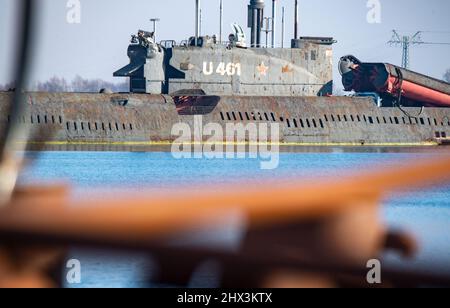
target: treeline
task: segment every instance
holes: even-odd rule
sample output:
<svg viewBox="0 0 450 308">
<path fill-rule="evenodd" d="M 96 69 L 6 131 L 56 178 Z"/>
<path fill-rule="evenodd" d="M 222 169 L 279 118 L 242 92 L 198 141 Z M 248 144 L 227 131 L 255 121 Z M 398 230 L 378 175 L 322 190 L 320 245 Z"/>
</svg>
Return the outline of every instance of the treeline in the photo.
<svg viewBox="0 0 450 308">
<path fill-rule="evenodd" d="M 103 89 L 109 90 L 113 92 L 129 92 L 129 85 L 128 81 L 123 82 L 119 83 L 108 82 L 101 79 L 85 79 L 80 76 L 76 76 L 72 81 L 68 81 L 64 78 L 55 76 L 44 82 L 37 82 L 31 87 L 30 91 L 55 92 L 89 92 L 96 93 Z M 5 84 L 0 84 L 0 90 L 5 91 L 15 88 L 14 83 L 9 83 Z"/>
<path fill-rule="evenodd" d="M 30 91 L 55 92 L 85 92 L 96 93 L 103 89 L 109 90 L 113 92 L 129 92 L 129 82 L 125 81 L 120 83 L 116 83 L 105 81 L 101 79 L 87 79 L 77 76 L 71 81 L 68 81 L 64 78 L 60 78 L 55 76 L 44 82 L 38 82 L 31 87 Z M 8 83 L 4 84 L 0 84 L 0 91 L 7 91 L 15 88 L 14 83 Z M 450 83 L 450 69 L 448 69 L 444 75 L 443 80 Z M 342 95 L 342 89 L 334 87 L 333 91 L 335 95 Z"/>
<path fill-rule="evenodd" d="M 0 91 L 6 91 L 11 89 L 15 87 L 14 83 L 8 83 L 6 84 L 0 84 Z"/>
</svg>

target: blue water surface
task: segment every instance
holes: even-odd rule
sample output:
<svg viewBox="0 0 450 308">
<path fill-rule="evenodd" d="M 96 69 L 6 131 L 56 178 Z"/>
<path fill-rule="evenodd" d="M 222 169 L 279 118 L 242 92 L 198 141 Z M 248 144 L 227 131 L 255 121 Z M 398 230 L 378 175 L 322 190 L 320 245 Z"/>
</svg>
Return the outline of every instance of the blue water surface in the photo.
<svg viewBox="0 0 450 308">
<path fill-rule="evenodd" d="M 150 188 L 169 193 L 183 186 L 195 186 L 199 187 L 203 184 L 226 184 L 250 181 L 256 185 L 259 181 L 300 179 L 305 180 L 312 177 L 339 177 L 346 173 L 373 168 L 388 168 L 412 162 L 418 162 L 429 159 L 437 159 L 442 155 L 450 155 L 450 150 L 426 150 L 410 148 L 395 149 L 377 148 L 362 148 L 356 149 L 328 148 L 324 149 L 310 148 L 280 154 L 279 167 L 273 170 L 261 170 L 259 159 L 175 159 L 170 152 L 149 152 L 145 151 L 125 152 L 30 152 L 26 155 L 32 162 L 22 175 L 20 181 L 25 183 L 42 182 L 66 182 L 72 184 L 74 195 L 81 195 L 96 188 L 106 189 L 110 192 L 123 189 L 131 189 L 141 191 Z M 385 259 L 401 266 L 417 267 L 450 272 L 450 185 L 444 183 L 429 189 L 412 192 L 403 192 L 387 198 L 381 215 L 390 227 L 408 230 L 417 237 L 421 250 L 417 258 L 407 262 L 400 260 L 395 256 L 387 255 Z M 146 278 L 143 273 L 151 272 L 153 267 L 146 256 L 112 255 L 106 252 L 96 252 L 73 249 L 70 255 L 82 262 L 82 283 L 75 287 L 142 287 Z M 214 286 L 213 276 L 206 272 L 197 277 L 195 286 Z"/>
</svg>

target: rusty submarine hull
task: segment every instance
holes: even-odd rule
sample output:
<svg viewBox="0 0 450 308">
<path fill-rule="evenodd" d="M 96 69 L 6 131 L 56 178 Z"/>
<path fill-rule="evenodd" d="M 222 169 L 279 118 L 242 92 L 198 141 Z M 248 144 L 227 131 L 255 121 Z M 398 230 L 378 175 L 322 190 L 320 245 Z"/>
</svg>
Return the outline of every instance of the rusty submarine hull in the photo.
<svg viewBox="0 0 450 308">
<path fill-rule="evenodd" d="M 252 41 L 248 47 L 244 31 L 239 24 L 232 24 L 233 32 L 226 43 L 214 36 L 200 36 L 197 25 L 195 36 L 179 43 L 172 40 L 156 42 L 154 32 L 138 31 L 137 35 L 133 35 L 127 51 L 130 63 L 115 72 L 113 76 L 129 78 L 130 89 L 129 93 L 43 93 L 27 93 L 28 112 L 13 119 L 10 113 L 11 92 L 0 92 L 0 127 L 6 127 L 9 121 L 18 121 L 35 131 L 29 139 L 30 144 L 54 145 L 83 144 L 98 146 L 171 144 L 179 137 L 171 131 L 176 123 L 187 123 L 193 130 L 196 122 L 218 124 L 225 129 L 228 124 L 242 125 L 268 123 L 277 123 L 280 129 L 278 143 L 289 145 L 380 145 L 393 146 L 446 144 L 450 133 L 450 84 L 388 64 L 366 64 L 351 56 L 342 57 L 339 66 L 345 90 L 355 92 L 350 96 L 333 96 L 333 46 L 336 42 L 332 37 L 298 37 L 297 31 L 289 49 L 264 46 L 261 42 L 261 30 L 264 2 L 251 0 L 248 7 Z M 209 136 L 205 136 L 199 141 L 207 141 Z M 200 8 L 197 0 L 196 13 Z"/>
<path fill-rule="evenodd" d="M 25 125 L 30 125 L 34 133 L 29 141 L 33 144 L 52 145 L 84 144 L 89 145 L 155 145 L 173 142 L 178 136 L 172 134 L 173 125 L 184 122 L 194 128 L 195 116 L 201 115 L 203 123 L 218 123 L 225 128 L 228 123 L 280 123 L 280 142 L 289 145 L 426 145 L 437 144 L 438 139 L 446 138 L 450 132 L 450 109 L 432 107 L 423 109 L 419 117 L 407 117 L 404 112 L 415 114 L 419 112 L 418 107 L 405 107 L 401 110 L 395 107 L 378 107 L 370 97 L 281 97 L 191 96 L 183 97 L 163 95 L 139 94 L 45 93 L 28 93 L 29 112 L 18 120 Z M 11 120 L 8 114 L 8 104 L 13 93 L 1 92 L 0 97 L 1 126 L 5 126 Z"/>
</svg>

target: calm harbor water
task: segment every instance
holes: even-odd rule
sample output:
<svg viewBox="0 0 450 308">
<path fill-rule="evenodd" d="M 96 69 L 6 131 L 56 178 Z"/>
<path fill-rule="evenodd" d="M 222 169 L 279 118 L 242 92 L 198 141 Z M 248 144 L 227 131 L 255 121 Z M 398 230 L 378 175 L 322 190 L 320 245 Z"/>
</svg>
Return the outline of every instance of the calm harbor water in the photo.
<svg viewBox="0 0 450 308">
<path fill-rule="evenodd" d="M 261 170 L 258 159 L 220 159 L 216 160 L 200 159 L 176 159 L 168 152 L 157 152 L 140 149 L 130 152 L 27 152 L 32 163 L 21 176 L 20 182 L 67 182 L 72 184 L 74 195 L 84 195 L 96 188 L 108 189 L 108 194 L 124 189 L 142 190 L 150 188 L 169 193 L 181 186 L 193 186 L 200 187 L 204 183 L 226 184 L 250 180 L 254 182 L 271 179 L 289 180 L 290 178 L 305 179 L 312 177 L 338 177 L 346 172 L 381 166 L 387 168 L 412 161 L 421 161 L 427 159 L 436 159 L 441 155 L 450 155 L 450 148 L 302 148 L 287 150 L 280 154 L 280 164 L 276 170 Z M 391 255 L 386 255 L 386 261 L 407 267 L 418 267 L 424 270 L 445 271 L 450 272 L 450 183 L 431 189 L 412 192 L 403 192 L 385 199 L 385 205 L 380 214 L 390 227 L 410 230 L 418 239 L 422 250 L 417 258 L 409 262 L 402 261 Z M 81 261 L 82 267 L 82 283 L 70 287 L 138 287 L 144 285 L 145 278 L 144 273 L 152 272 L 153 265 L 147 257 L 135 255 L 112 255 L 107 252 L 97 252 L 72 249 L 70 256 Z M 209 269 L 198 273 L 191 286 L 214 286 L 214 273 Z M 239 231 L 231 227 L 216 234 L 217 241 L 232 242 L 238 239 Z"/>
</svg>

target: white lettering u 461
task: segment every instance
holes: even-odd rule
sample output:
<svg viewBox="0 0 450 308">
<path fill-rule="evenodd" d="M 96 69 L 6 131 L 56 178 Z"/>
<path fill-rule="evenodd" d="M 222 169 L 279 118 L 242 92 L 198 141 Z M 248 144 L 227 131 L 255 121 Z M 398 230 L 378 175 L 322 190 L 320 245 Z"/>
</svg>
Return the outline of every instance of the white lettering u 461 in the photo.
<svg viewBox="0 0 450 308">
<path fill-rule="evenodd" d="M 214 73 L 223 76 L 227 75 L 228 76 L 233 76 L 235 75 L 240 76 L 242 72 L 241 73 L 242 68 L 240 63 L 229 63 L 221 62 L 217 64 L 217 66 L 212 62 L 203 62 L 203 74 L 207 76 L 213 75 Z"/>
</svg>

